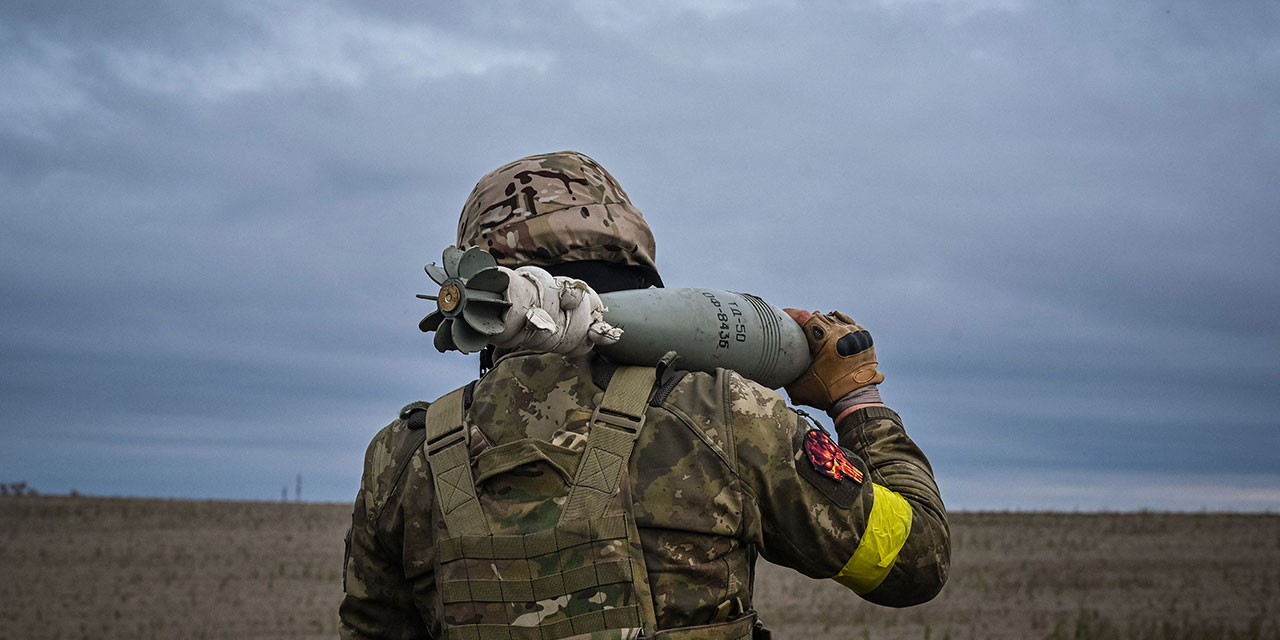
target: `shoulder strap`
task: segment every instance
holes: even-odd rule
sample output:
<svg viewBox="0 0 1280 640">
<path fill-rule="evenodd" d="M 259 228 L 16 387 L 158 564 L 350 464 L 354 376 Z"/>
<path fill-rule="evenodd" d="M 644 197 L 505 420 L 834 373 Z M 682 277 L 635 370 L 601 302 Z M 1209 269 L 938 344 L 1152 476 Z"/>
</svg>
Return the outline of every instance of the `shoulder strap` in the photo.
<svg viewBox="0 0 1280 640">
<path fill-rule="evenodd" d="M 435 489 L 435 496 L 450 536 L 475 535 L 490 535 L 489 527 L 479 503 L 471 470 L 468 433 L 463 422 L 463 387 L 445 395 L 428 407 L 425 424 L 427 455 Z"/>
<path fill-rule="evenodd" d="M 656 379 L 655 367 L 619 367 L 610 379 L 601 403 L 593 413 L 586 445 L 570 488 L 569 496 L 559 522 L 564 523 L 576 520 L 589 520 L 599 518 L 612 500 L 613 495 L 618 489 L 623 469 L 628 463 L 637 437 L 644 423 L 646 406 Z"/>
</svg>

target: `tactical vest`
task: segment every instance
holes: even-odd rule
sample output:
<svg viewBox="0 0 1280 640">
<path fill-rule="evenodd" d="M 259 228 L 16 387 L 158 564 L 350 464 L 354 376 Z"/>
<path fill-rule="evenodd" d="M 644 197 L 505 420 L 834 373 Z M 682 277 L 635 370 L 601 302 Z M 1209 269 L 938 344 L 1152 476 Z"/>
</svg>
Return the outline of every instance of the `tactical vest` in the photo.
<svg viewBox="0 0 1280 640">
<path fill-rule="evenodd" d="M 755 616 L 712 625 L 656 631 L 655 613 L 639 532 L 631 512 L 629 492 L 622 490 L 635 440 L 645 422 L 645 410 L 657 376 L 654 367 L 618 367 L 593 413 L 581 454 L 540 439 L 527 438 L 491 447 L 473 456 L 464 417 L 463 388 L 445 395 L 427 408 L 425 445 L 435 490 L 435 501 L 445 526 L 436 530 L 437 617 L 450 640 L 554 640 L 568 638 L 655 640 L 751 639 Z M 551 471 L 577 455 L 577 468 L 558 495 L 504 495 L 497 513 L 486 513 L 478 497 L 477 484 L 500 474 Z M 558 506 L 563 505 L 554 526 L 530 532 L 512 514 Z"/>
</svg>

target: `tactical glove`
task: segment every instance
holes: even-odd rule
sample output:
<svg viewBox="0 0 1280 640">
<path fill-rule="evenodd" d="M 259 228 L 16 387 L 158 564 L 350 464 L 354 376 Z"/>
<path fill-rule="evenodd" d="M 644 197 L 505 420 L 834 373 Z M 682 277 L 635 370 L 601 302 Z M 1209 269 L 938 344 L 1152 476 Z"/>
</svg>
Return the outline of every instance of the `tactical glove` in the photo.
<svg viewBox="0 0 1280 640">
<path fill-rule="evenodd" d="M 810 406 L 822 410 L 829 410 L 835 402 L 854 390 L 883 381 L 884 375 L 876 369 L 877 359 L 871 335 L 847 316 L 837 311 L 822 314 L 793 309 L 783 309 L 801 325 L 807 338 L 813 362 L 807 371 L 785 388 L 793 403 Z"/>
</svg>

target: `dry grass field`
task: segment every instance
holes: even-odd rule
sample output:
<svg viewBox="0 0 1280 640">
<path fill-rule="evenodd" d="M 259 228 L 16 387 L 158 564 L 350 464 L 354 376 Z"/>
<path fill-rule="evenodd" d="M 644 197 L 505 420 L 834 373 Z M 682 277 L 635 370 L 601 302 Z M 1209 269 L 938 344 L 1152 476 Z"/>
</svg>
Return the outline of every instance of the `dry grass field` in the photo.
<svg viewBox="0 0 1280 640">
<path fill-rule="evenodd" d="M 865 604 L 834 583 L 808 580 L 788 570 L 762 565 L 757 582 L 757 607 L 778 638 L 926 639 L 999 638 L 1280 638 L 1280 515 L 1192 514 L 953 513 L 955 545 L 952 579 L 938 599 L 918 608 L 891 610 Z M 48 497 L 0 498 L 0 640 L 163 638 L 336 638 L 336 605 L 341 596 L 342 539 L 349 513 L 348 505 Z"/>
</svg>

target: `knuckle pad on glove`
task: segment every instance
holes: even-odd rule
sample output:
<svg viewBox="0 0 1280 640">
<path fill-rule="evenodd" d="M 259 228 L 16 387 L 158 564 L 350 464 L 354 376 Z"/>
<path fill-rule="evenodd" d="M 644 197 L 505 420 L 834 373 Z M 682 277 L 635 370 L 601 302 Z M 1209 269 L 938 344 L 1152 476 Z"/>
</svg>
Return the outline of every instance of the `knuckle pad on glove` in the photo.
<svg viewBox="0 0 1280 640">
<path fill-rule="evenodd" d="M 837 353 L 843 357 L 847 357 L 855 355 L 865 351 L 873 346 L 873 341 L 869 333 L 864 329 L 841 336 L 837 341 L 836 345 Z"/>
</svg>

